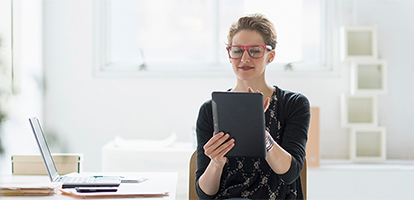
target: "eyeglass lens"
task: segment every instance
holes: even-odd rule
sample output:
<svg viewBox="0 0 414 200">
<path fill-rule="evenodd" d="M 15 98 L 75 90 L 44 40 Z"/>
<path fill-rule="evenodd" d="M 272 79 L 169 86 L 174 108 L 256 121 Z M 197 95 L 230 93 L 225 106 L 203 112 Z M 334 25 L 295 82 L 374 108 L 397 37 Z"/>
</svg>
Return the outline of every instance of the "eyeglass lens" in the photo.
<svg viewBox="0 0 414 200">
<path fill-rule="evenodd" d="M 253 58 L 259 58 L 263 56 L 264 52 L 264 48 L 260 46 L 250 46 L 248 50 L 249 55 Z M 243 53 L 244 53 L 244 49 L 241 47 L 236 46 L 234 47 L 229 48 L 229 54 L 231 58 L 238 58 L 242 57 Z"/>
</svg>

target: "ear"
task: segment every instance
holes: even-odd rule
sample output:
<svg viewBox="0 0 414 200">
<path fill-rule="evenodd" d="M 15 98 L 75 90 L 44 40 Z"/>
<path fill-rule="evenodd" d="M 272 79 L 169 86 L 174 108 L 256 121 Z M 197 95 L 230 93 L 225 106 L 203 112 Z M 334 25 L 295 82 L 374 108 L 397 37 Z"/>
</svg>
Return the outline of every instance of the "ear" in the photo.
<svg viewBox="0 0 414 200">
<path fill-rule="evenodd" d="M 275 50 L 273 50 L 268 54 L 267 59 L 267 63 L 269 64 L 274 60 L 275 56 Z"/>
</svg>

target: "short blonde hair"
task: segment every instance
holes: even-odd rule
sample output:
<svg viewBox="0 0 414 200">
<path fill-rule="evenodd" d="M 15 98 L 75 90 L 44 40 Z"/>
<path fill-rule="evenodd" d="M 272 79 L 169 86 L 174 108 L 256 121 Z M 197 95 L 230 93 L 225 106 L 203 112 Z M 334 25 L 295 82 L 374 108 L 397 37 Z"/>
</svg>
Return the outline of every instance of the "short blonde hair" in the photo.
<svg viewBox="0 0 414 200">
<path fill-rule="evenodd" d="M 275 49 L 277 41 L 277 37 L 275 28 L 272 22 L 262 14 L 258 13 L 253 14 L 249 15 L 239 18 L 239 20 L 231 25 L 227 38 L 228 42 L 227 44 L 228 46 L 232 45 L 232 40 L 235 34 L 240 31 L 243 30 L 251 30 L 259 32 L 262 36 L 266 45 L 270 45 L 273 49 Z"/>
</svg>

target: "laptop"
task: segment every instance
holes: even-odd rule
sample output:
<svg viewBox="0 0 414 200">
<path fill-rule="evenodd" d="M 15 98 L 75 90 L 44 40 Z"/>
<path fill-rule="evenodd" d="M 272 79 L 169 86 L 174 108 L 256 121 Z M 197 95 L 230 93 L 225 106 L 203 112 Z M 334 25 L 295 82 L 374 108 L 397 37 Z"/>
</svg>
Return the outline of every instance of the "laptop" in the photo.
<svg viewBox="0 0 414 200">
<path fill-rule="evenodd" d="M 88 187 L 118 187 L 121 182 L 121 178 L 118 176 L 60 176 L 58 173 L 50 151 L 43 133 L 39 120 L 35 117 L 29 119 L 30 123 L 38 145 L 49 177 L 52 182 L 63 182 L 62 188 Z"/>
</svg>

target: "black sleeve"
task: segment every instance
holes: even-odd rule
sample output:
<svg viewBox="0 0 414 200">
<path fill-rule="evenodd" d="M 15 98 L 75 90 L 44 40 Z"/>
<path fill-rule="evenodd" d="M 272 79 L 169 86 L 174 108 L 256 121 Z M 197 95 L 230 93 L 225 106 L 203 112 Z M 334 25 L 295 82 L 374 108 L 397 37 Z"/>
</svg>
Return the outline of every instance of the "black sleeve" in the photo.
<svg viewBox="0 0 414 200">
<path fill-rule="evenodd" d="M 285 125 L 284 132 L 281 144 L 281 147 L 289 153 L 292 157 L 291 167 L 285 174 L 279 175 L 281 179 L 288 184 L 292 184 L 300 175 L 303 165 L 303 161 L 306 155 L 306 151 L 305 153 L 309 125 L 310 119 L 310 105 L 308 100 L 303 94 L 293 93 L 285 98 L 285 102 L 282 109 L 283 109 L 284 121 Z"/>
<path fill-rule="evenodd" d="M 213 124 L 211 100 L 204 103 L 201 107 L 199 111 L 199 115 L 196 123 L 197 145 L 197 158 L 196 181 L 196 189 L 198 196 L 202 199 L 212 199 L 216 196 L 210 196 L 204 193 L 199 186 L 199 180 L 200 176 L 204 173 L 211 159 L 204 154 L 204 150 L 203 148 L 205 144 L 209 141 L 213 134 L 214 128 Z"/>
</svg>

